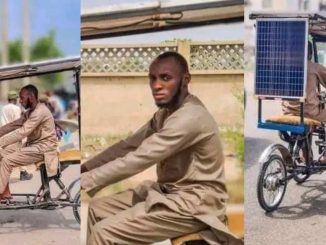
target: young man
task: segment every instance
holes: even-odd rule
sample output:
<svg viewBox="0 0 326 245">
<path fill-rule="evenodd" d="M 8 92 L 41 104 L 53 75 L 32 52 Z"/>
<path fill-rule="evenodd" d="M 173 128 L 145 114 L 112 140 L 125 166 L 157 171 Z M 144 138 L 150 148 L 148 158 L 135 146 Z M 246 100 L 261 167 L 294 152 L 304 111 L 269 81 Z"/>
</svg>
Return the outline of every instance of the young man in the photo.
<svg viewBox="0 0 326 245">
<path fill-rule="evenodd" d="M 13 167 L 30 165 L 45 160 L 48 176 L 52 176 L 57 173 L 58 161 L 56 149 L 57 147 L 57 141 L 54 120 L 52 115 L 48 108 L 43 104 L 38 102 L 38 91 L 36 87 L 32 85 L 27 85 L 21 89 L 19 95 L 21 104 L 27 111 L 18 119 L 4 126 L 0 127 L 0 199 L 6 199 L 11 197 L 9 189 L 9 178 L 12 171 Z M 21 142 L 27 136 L 27 140 L 23 147 L 19 149 L 13 149 L 8 146 L 17 142 Z"/>
<path fill-rule="evenodd" d="M 88 216 L 88 245 L 119 244 L 148 244 L 194 232 L 211 229 L 214 233 L 208 232 L 203 236 L 212 244 L 236 244 L 241 243 L 229 233 L 225 225 L 226 220 L 225 213 L 226 200 L 228 199 L 224 182 L 224 173 L 223 154 L 217 126 L 215 121 L 198 98 L 188 93 L 188 84 L 191 78 L 186 60 L 179 54 L 174 52 L 168 52 L 160 55 L 154 60 L 149 69 L 149 75 L 150 85 L 155 102 L 159 109 L 151 120 L 130 137 L 110 147 L 94 158 L 84 163 L 82 167 L 81 187 L 89 192 L 93 192 L 105 186 L 109 185 L 136 174 L 157 163 L 157 170 L 158 178 L 157 182 L 145 182 L 134 189 L 115 194 L 111 196 L 93 200 L 90 204 Z"/>
<path fill-rule="evenodd" d="M 8 104 L 2 107 L 0 119 L 1 124 L 0 125 L 1 126 L 3 126 L 7 124 L 20 118 L 22 114 L 22 112 L 19 106 L 17 106 L 17 102 L 18 96 L 16 91 L 9 91 L 8 94 Z M 32 179 L 32 174 L 27 172 L 26 168 L 24 167 L 19 167 L 20 171 L 20 179 L 21 181 L 25 180 L 29 180 Z M 21 148 L 21 142 L 16 142 L 16 143 L 10 146 L 11 147 L 17 149 Z"/>
</svg>

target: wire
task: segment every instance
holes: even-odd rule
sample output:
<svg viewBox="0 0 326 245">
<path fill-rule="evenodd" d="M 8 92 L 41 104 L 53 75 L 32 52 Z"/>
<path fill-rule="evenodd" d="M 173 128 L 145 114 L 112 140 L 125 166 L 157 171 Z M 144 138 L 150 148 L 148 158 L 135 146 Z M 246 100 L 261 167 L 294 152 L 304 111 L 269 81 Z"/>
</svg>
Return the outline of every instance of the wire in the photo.
<svg viewBox="0 0 326 245">
<path fill-rule="evenodd" d="M 108 31 L 116 29 L 122 28 L 139 25 L 146 22 L 151 21 L 166 21 L 166 23 L 173 23 L 169 21 L 177 21 L 181 19 L 182 19 L 183 15 L 182 11 L 177 13 L 172 13 L 175 14 L 179 14 L 179 16 L 175 18 L 173 17 L 162 17 L 164 18 L 159 17 L 155 17 L 147 18 L 143 20 L 135 22 L 125 25 L 118 26 L 109 28 L 101 27 L 83 27 L 80 29 L 85 30 L 106 30 Z"/>
</svg>

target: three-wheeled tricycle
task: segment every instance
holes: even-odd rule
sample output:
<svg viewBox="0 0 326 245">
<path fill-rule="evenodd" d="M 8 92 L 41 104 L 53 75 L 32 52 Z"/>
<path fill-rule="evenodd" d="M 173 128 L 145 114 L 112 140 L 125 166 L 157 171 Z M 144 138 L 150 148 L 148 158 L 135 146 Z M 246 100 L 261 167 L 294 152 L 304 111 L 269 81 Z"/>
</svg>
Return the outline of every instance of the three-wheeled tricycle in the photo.
<svg viewBox="0 0 326 245">
<path fill-rule="evenodd" d="M 259 161 L 261 167 L 257 182 L 257 197 L 260 205 L 267 213 L 276 210 L 282 201 L 289 181 L 293 179 L 298 183 L 302 183 L 312 175 L 326 170 L 326 165 L 323 160 L 326 153 L 325 122 L 306 117 L 304 109 L 307 98 L 307 68 L 308 42 L 312 42 L 313 62 L 318 63 L 319 59 L 321 44 L 326 42 L 326 17 L 318 14 L 262 14 L 258 13 L 250 15 L 250 19 L 256 19 L 255 94 L 258 99 L 258 128 L 277 130 L 281 139 L 286 144 L 273 144 L 267 147 L 261 155 Z M 263 100 L 281 100 L 297 106 L 298 113 L 274 116 L 263 119 Z M 325 97 L 320 81 L 318 81 L 316 94 L 318 94 L 320 111 L 324 109 Z M 317 145 L 317 149 L 313 148 L 313 144 Z M 315 153 L 318 148 L 318 154 Z"/>
<path fill-rule="evenodd" d="M 80 199 L 79 174 L 67 187 L 62 180 L 62 172 L 68 167 L 73 164 L 80 164 L 80 154 L 79 143 L 75 144 L 71 143 L 64 145 L 58 149 L 59 166 L 57 174 L 51 177 L 47 176 L 46 168 L 44 162 L 35 163 L 36 168 L 40 171 L 41 185 L 35 193 L 12 193 L 12 199 L 5 199 L 0 202 L 0 210 L 35 209 L 40 209 L 53 210 L 66 207 L 71 207 L 75 218 L 78 223 L 80 223 Z M 80 63 L 80 57 L 72 57 L 28 64 L 8 66 L 0 68 L 0 82 L 3 81 L 41 75 L 57 73 L 67 71 L 72 71 L 74 78 L 78 98 L 79 96 L 79 85 Z M 78 133 L 79 123 L 75 121 L 65 120 L 57 120 L 56 123 L 63 131 L 63 137 L 64 139 L 66 134 Z M 54 197 L 50 187 L 52 182 L 56 184 L 60 189 L 60 193 Z"/>
</svg>

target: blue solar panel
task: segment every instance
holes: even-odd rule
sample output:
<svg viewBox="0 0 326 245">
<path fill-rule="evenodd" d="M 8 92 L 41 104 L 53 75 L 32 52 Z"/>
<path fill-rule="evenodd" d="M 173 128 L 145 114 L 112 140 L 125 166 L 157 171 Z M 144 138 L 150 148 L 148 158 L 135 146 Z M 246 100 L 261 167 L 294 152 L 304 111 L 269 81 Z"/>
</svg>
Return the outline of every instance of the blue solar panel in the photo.
<svg viewBox="0 0 326 245">
<path fill-rule="evenodd" d="M 306 51 L 307 31 L 307 20 L 303 19 L 261 19 L 257 21 L 256 59 L 256 69 L 255 94 L 257 95 L 273 97 L 294 98 L 305 97 L 305 70 L 307 59 Z"/>
</svg>

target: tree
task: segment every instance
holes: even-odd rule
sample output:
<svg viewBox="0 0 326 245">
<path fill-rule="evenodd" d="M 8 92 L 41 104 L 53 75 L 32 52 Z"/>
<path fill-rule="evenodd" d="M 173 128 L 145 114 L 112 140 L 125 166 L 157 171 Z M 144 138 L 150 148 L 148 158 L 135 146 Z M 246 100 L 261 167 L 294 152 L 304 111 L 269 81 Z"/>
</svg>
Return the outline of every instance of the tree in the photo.
<svg viewBox="0 0 326 245">
<path fill-rule="evenodd" d="M 31 61 L 37 61 L 44 60 L 61 57 L 64 55 L 58 46 L 55 40 L 55 31 L 52 30 L 45 36 L 39 38 L 33 43 L 31 47 L 30 52 Z M 22 52 L 22 40 L 19 39 L 9 42 L 9 64 L 16 63 L 20 63 L 23 61 Z M 43 75 L 38 78 L 44 82 L 45 82 L 45 87 L 48 89 L 52 89 L 55 85 L 59 84 L 63 81 L 63 77 L 62 73 L 54 73 L 56 74 Z"/>
<path fill-rule="evenodd" d="M 42 60 L 51 58 L 55 58 L 62 57 L 63 55 L 61 51 L 57 46 L 56 42 L 55 41 L 55 33 L 52 29 L 47 35 L 36 40 L 34 44 L 32 45 L 31 50 L 31 60 L 34 61 Z"/>
<path fill-rule="evenodd" d="M 21 49 L 22 45 L 22 41 L 18 39 L 9 43 L 9 63 L 20 63 L 22 60 L 22 51 Z"/>
</svg>

